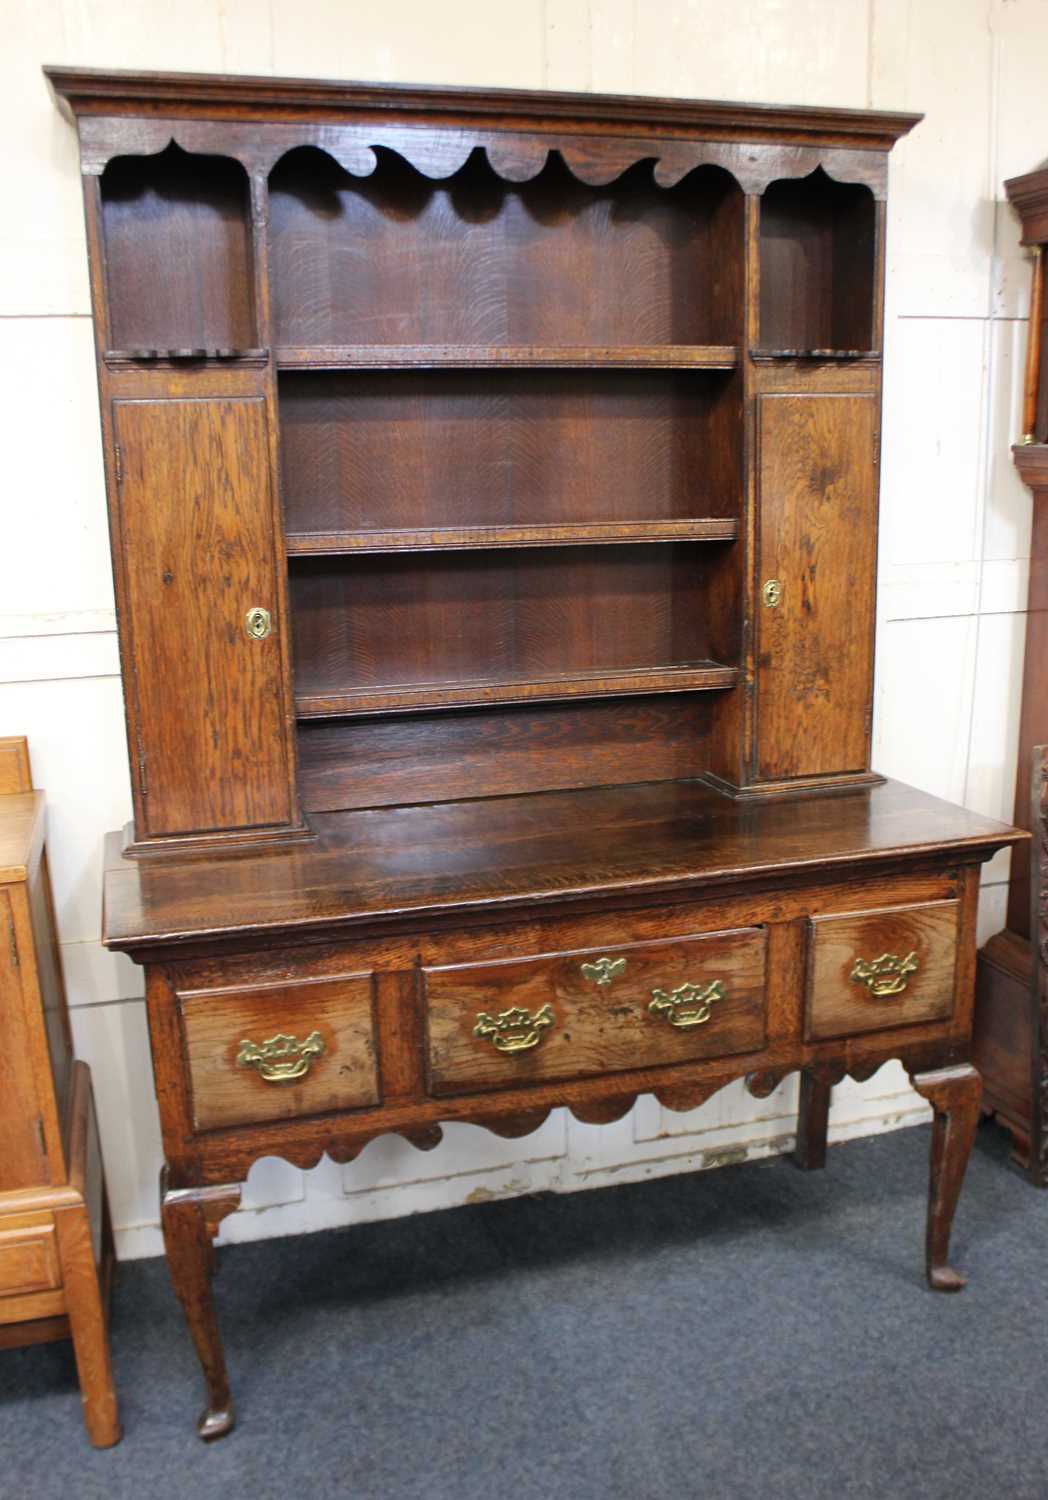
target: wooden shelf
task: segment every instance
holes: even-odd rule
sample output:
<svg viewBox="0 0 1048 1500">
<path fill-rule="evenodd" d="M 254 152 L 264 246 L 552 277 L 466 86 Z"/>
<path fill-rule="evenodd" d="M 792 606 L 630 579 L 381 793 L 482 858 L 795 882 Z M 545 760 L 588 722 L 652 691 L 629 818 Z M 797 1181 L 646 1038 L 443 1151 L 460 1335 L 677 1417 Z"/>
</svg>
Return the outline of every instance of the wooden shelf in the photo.
<svg viewBox="0 0 1048 1500">
<path fill-rule="evenodd" d="M 297 718 L 304 719 L 514 703 L 671 692 L 722 690 L 733 687 L 739 678 L 739 669 L 709 661 L 703 661 L 656 668 L 625 669 L 590 673 L 556 674 L 528 680 L 408 685 L 360 689 L 349 692 L 296 696 Z"/>
<path fill-rule="evenodd" d="M 278 368 L 330 370 L 351 369 L 529 368 L 732 369 L 739 363 L 739 348 L 734 345 L 668 345 L 613 346 L 372 345 L 280 347 L 275 351 Z"/>
<path fill-rule="evenodd" d="M 291 533 L 285 538 L 288 556 L 307 556 L 374 553 L 592 545 L 721 541 L 735 541 L 739 532 L 737 519 L 714 517 L 623 522 L 503 526 L 484 526 L 304 533 Z"/>
</svg>

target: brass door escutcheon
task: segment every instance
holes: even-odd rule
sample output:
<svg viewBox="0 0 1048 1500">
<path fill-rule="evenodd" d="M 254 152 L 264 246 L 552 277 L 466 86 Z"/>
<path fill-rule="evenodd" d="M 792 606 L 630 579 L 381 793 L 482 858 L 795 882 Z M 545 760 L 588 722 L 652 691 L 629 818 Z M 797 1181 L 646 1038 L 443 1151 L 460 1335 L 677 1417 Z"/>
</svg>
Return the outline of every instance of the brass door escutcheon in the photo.
<svg viewBox="0 0 1048 1500">
<path fill-rule="evenodd" d="M 703 985 L 687 982 L 667 993 L 659 988 L 653 989 L 648 1009 L 651 1014 L 663 1016 L 674 1028 L 687 1029 L 707 1023 L 711 1017 L 713 1004 L 725 997 L 725 984 L 718 979 Z"/>
<path fill-rule="evenodd" d="M 613 960 L 603 956 L 593 962 L 583 962 L 579 967 L 584 978 L 595 981 L 598 986 L 609 986 L 614 979 L 622 975 L 626 969 L 626 959 L 622 957 Z"/>
<path fill-rule="evenodd" d="M 782 582 L 776 577 L 765 582 L 762 591 L 762 596 L 765 606 L 772 608 L 777 607 L 781 601 L 783 590 Z"/>
<path fill-rule="evenodd" d="M 270 613 L 262 607 L 254 607 L 247 612 L 245 619 L 245 628 L 247 633 L 252 639 L 261 640 L 269 636 L 272 629 L 272 622 Z"/>
<path fill-rule="evenodd" d="M 293 1035 L 279 1034 L 257 1045 L 247 1039 L 242 1040 L 236 1059 L 236 1066 L 245 1068 L 254 1067 L 264 1081 L 277 1083 L 296 1081 L 308 1072 L 314 1060 L 325 1052 L 325 1044 L 318 1031 L 314 1031 L 301 1043 Z"/>
<path fill-rule="evenodd" d="M 494 1019 L 485 1012 L 477 1013 L 473 1034 L 478 1038 L 490 1038 L 496 1049 L 504 1053 L 514 1053 L 529 1050 L 539 1044 L 546 1030 L 556 1022 L 552 1007 L 547 1003 L 534 1015 L 524 1007 L 514 1007 L 502 1012 Z"/>
<path fill-rule="evenodd" d="M 857 957 L 849 977 L 855 982 L 866 985 L 873 996 L 880 998 L 897 995 L 907 988 L 909 976 L 918 971 L 919 964 L 915 950 L 903 956 L 885 952 L 870 962 Z"/>
</svg>

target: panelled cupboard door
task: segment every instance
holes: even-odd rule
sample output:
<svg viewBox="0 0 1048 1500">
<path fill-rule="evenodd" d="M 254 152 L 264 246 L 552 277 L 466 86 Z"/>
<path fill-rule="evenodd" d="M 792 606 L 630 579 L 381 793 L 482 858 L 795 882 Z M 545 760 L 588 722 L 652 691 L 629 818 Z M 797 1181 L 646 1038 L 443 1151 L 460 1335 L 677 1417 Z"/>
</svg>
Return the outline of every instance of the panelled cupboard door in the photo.
<svg viewBox="0 0 1048 1500">
<path fill-rule="evenodd" d="M 873 395 L 765 395 L 758 402 L 759 541 L 757 771 L 759 779 L 774 780 L 865 770 L 868 762 L 869 719 L 872 707 L 872 642 L 874 625 L 877 497 L 876 452 L 878 402 Z"/>
<path fill-rule="evenodd" d="M 49 1167 L 44 1148 L 43 1125 L 34 1080 L 34 1063 L 36 1056 L 27 1016 L 10 897 L 7 891 L 0 889 L 0 1192 L 49 1184 Z"/>
<path fill-rule="evenodd" d="M 113 426 L 119 451 L 118 495 L 127 569 L 128 638 L 133 642 L 132 712 L 145 833 L 152 836 L 287 823 L 291 812 L 278 619 L 267 637 L 255 639 L 246 628 L 249 611 L 260 608 L 275 616 L 278 596 L 265 407 L 261 398 L 116 401 Z"/>
</svg>

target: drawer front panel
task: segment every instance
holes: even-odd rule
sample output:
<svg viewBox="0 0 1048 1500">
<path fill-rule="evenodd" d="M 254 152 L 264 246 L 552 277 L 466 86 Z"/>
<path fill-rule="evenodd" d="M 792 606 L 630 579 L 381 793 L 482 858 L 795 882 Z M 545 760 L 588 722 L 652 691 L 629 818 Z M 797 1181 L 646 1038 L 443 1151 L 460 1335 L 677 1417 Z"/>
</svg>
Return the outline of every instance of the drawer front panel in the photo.
<svg viewBox="0 0 1048 1500">
<path fill-rule="evenodd" d="M 959 907 L 955 900 L 871 912 L 811 918 L 810 931 L 807 1039 L 820 1040 L 950 1018 L 953 1010 Z"/>
<path fill-rule="evenodd" d="M 527 959 L 422 969 L 427 1010 L 429 1085 L 435 1095 L 594 1075 L 751 1051 L 764 1045 L 766 1033 L 764 997 L 766 940 L 764 929 L 749 929 Z"/>
<path fill-rule="evenodd" d="M 62 1280 L 53 1219 L 50 1213 L 0 1217 L 0 1298 L 53 1290 L 61 1286 Z"/>
<path fill-rule="evenodd" d="M 195 1127 L 201 1130 L 290 1118 L 377 1104 L 380 1097 L 374 1033 L 373 976 L 369 973 L 235 989 L 216 989 L 178 994 Z"/>
</svg>

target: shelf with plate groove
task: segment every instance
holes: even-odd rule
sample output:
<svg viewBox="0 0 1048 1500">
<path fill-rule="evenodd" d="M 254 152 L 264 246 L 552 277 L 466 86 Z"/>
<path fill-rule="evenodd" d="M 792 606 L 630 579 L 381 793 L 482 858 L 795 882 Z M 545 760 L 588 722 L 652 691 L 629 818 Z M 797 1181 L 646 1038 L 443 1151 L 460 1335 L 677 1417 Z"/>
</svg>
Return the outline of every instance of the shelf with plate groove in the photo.
<svg viewBox="0 0 1048 1500">
<path fill-rule="evenodd" d="M 588 673 L 548 674 L 535 678 L 362 687 L 343 692 L 299 694 L 296 698 L 297 718 L 308 719 L 532 702 L 674 692 L 723 690 L 734 686 L 740 674 L 737 668 L 710 661 L 699 661 L 659 667 L 627 668 Z"/>
<path fill-rule="evenodd" d="M 410 345 L 282 346 L 275 350 L 277 368 L 290 370 L 423 369 L 456 368 L 460 369 L 527 368 L 730 370 L 739 364 L 739 347 L 734 345 L 543 346 L 526 345 Z"/>
<path fill-rule="evenodd" d="M 703 517 L 699 518 L 633 521 L 418 528 L 401 528 L 385 530 L 344 530 L 324 532 L 289 532 L 285 538 L 288 557 L 378 553 L 508 549 L 513 548 L 735 541 L 739 532 L 736 518 Z"/>
</svg>

